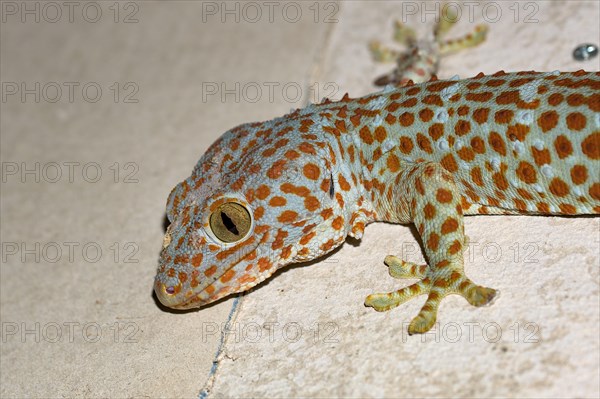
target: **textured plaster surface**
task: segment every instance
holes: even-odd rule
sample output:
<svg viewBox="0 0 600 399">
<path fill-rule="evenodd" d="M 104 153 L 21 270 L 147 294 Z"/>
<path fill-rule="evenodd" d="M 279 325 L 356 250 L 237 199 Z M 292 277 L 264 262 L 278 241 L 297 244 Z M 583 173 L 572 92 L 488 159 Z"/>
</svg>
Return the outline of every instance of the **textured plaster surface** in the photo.
<svg viewBox="0 0 600 399">
<path fill-rule="evenodd" d="M 237 22 L 203 13 L 202 2 L 138 2 L 137 24 L 115 23 L 111 3 L 100 3 L 105 17 L 95 24 L 75 17 L 75 23 L 22 23 L 11 15 L 1 25 L 1 82 L 63 82 L 98 83 L 104 92 L 96 103 L 84 100 L 79 89 L 72 103 L 65 97 L 55 103 L 11 96 L 1 102 L 1 154 L 3 165 L 33 168 L 55 162 L 62 165 L 62 179 L 7 176 L 2 183 L 1 206 L 2 263 L 0 267 L 1 304 L 0 397 L 196 397 L 201 393 L 210 397 L 600 397 L 600 274 L 600 219 L 594 218 L 469 216 L 464 226 L 471 241 L 465 269 L 472 279 L 502 292 L 492 306 L 474 309 L 459 297 L 449 297 L 441 304 L 437 328 L 425 336 L 408 336 L 405 329 L 424 301 L 422 297 L 384 314 L 362 305 L 366 294 L 397 289 L 408 283 L 390 278 L 382 258 L 391 253 L 419 263 L 423 259 L 412 228 L 378 223 L 368 226 L 361 242 L 350 241 L 325 259 L 283 270 L 276 277 L 236 301 L 231 297 L 199 311 L 173 313 L 159 307 L 150 293 L 163 233 L 164 204 L 171 187 L 186 177 L 203 151 L 224 131 L 245 121 L 268 119 L 326 95 L 340 98 L 346 90 L 354 97 L 373 91 L 372 80 L 392 67 L 372 63 L 365 44 L 375 37 L 391 45 L 392 20 L 404 17 L 424 35 L 432 25 L 433 14 L 424 14 L 419 1 L 414 16 L 399 1 L 326 3 L 320 6 L 316 24 L 313 3 L 302 3 L 302 16 L 295 24 L 276 10 L 272 24 L 264 7 L 262 19 L 252 24 L 250 10 Z M 595 2 L 518 2 L 518 17 L 512 2 L 481 2 L 473 8 L 473 22 L 484 22 L 483 6 L 490 3 L 502 8 L 499 18 L 488 5 L 489 36 L 482 46 L 443 60 L 440 78 L 517 70 L 600 70 L 599 57 L 586 63 L 573 62 L 570 51 L 580 42 L 600 42 L 600 6 Z M 98 182 L 91 183 L 82 178 L 81 167 L 94 161 L 103 173 Z M 210 88 L 234 88 L 239 81 L 239 96 L 202 95 Z M 472 29 L 467 10 L 451 34 L 459 35 Z M 11 256 L 12 243 L 29 248 L 39 245 L 40 260 L 21 250 Z M 123 102 L 127 81 L 136 86 L 138 103 Z M 88 243 L 103 250 L 99 260 L 81 250 Z M 72 183 L 65 162 L 79 162 Z M 113 83 L 119 82 L 121 97 L 115 102 Z M 120 20 L 134 9 L 121 7 Z M 252 88 L 263 88 L 257 102 Z M 72 257 L 66 243 L 77 243 Z M 267 87 L 277 83 L 271 100 Z M 56 244 L 63 253 L 54 261 Z M 334 23 L 322 23 L 333 12 Z M 300 97 L 291 89 L 301 87 Z"/>
</svg>

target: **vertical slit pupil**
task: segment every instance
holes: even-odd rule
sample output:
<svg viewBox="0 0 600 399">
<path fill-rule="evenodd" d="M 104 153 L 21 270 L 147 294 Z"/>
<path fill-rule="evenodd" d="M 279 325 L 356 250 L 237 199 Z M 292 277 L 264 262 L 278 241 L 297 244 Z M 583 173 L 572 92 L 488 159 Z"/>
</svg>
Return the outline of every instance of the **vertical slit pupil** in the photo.
<svg viewBox="0 0 600 399">
<path fill-rule="evenodd" d="M 226 213 L 222 212 L 220 214 L 223 224 L 227 230 L 233 234 L 238 235 L 239 235 L 239 232 L 235 224 L 231 218 L 226 214 Z"/>
</svg>

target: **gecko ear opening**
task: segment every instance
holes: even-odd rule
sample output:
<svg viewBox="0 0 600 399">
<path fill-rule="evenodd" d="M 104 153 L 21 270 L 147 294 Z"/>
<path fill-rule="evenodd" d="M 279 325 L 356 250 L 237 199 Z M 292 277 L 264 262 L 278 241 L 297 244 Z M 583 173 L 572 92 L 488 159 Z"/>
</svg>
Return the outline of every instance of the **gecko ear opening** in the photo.
<svg viewBox="0 0 600 399">
<path fill-rule="evenodd" d="M 218 207 L 210 216 L 209 223 L 211 229 L 216 238 L 226 243 L 231 243 L 236 242 L 244 238 L 251 228 L 252 220 L 249 211 L 241 204 L 234 202 L 228 202 Z"/>
</svg>

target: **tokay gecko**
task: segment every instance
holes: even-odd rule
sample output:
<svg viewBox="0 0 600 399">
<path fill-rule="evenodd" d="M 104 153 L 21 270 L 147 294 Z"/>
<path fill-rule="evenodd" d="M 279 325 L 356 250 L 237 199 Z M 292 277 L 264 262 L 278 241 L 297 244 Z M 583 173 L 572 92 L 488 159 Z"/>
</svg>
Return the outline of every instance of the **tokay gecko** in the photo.
<svg viewBox="0 0 600 399">
<path fill-rule="evenodd" d="M 170 224 L 166 232 L 154 289 L 162 304 L 177 309 L 200 307 L 228 295 L 250 289 L 286 265 L 319 258 L 342 244 L 348 236 L 360 239 L 368 222 L 415 223 L 427 263 L 420 266 L 389 255 L 384 260 L 392 277 L 419 279 L 416 283 L 393 292 L 371 294 L 364 304 L 379 311 L 389 310 L 417 296 L 427 295 L 425 304 L 409 326 L 409 334 L 426 332 L 434 325 L 440 301 L 449 294 L 459 294 L 474 306 L 486 305 L 497 292 L 469 279 L 464 272 L 463 250 L 467 246 L 462 216 L 490 214 L 571 215 L 600 214 L 600 72 L 524 72 L 508 73 L 500 72 L 487 76 L 483 74 L 464 80 L 436 80 L 401 87 L 387 86 L 383 90 L 354 100 L 345 95 L 340 101 L 317 103 L 267 122 L 243 124 L 225 133 L 201 156 L 190 177 L 176 186 L 168 197 L 167 214 Z"/>
</svg>

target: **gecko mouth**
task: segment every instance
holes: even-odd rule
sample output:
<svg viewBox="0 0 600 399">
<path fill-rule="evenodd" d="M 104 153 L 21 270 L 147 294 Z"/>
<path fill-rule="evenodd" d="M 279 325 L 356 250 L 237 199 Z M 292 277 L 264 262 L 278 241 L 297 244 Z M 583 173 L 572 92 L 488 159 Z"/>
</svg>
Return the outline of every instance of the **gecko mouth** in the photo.
<svg viewBox="0 0 600 399">
<path fill-rule="evenodd" d="M 265 233 L 256 244 L 247 249 L 247 253 L 240 257 L 233 263 L 223 270 L 221 274 L 212 276 L 202 287 L 198 290 L 192 290 L 193 294 L 182 301 L 178 301 L 178 295 L 171 294 L 168 290 L 174 288 L 158 282 L 157 291 L 157 296 L 162 304 L 173 309 L 183 309 L 198 308 L 202 306 L 234 292 L 231 285 L 224 283 L 217 293 L 219 297 L 211 296 L 202 297 L 203 293 L 228 271 L 232 269 L 247 258 L 259 247 L 267 233 Z M 230 290 L 225 291 L 224 288 L 229 288 Z"/>
</svg>

